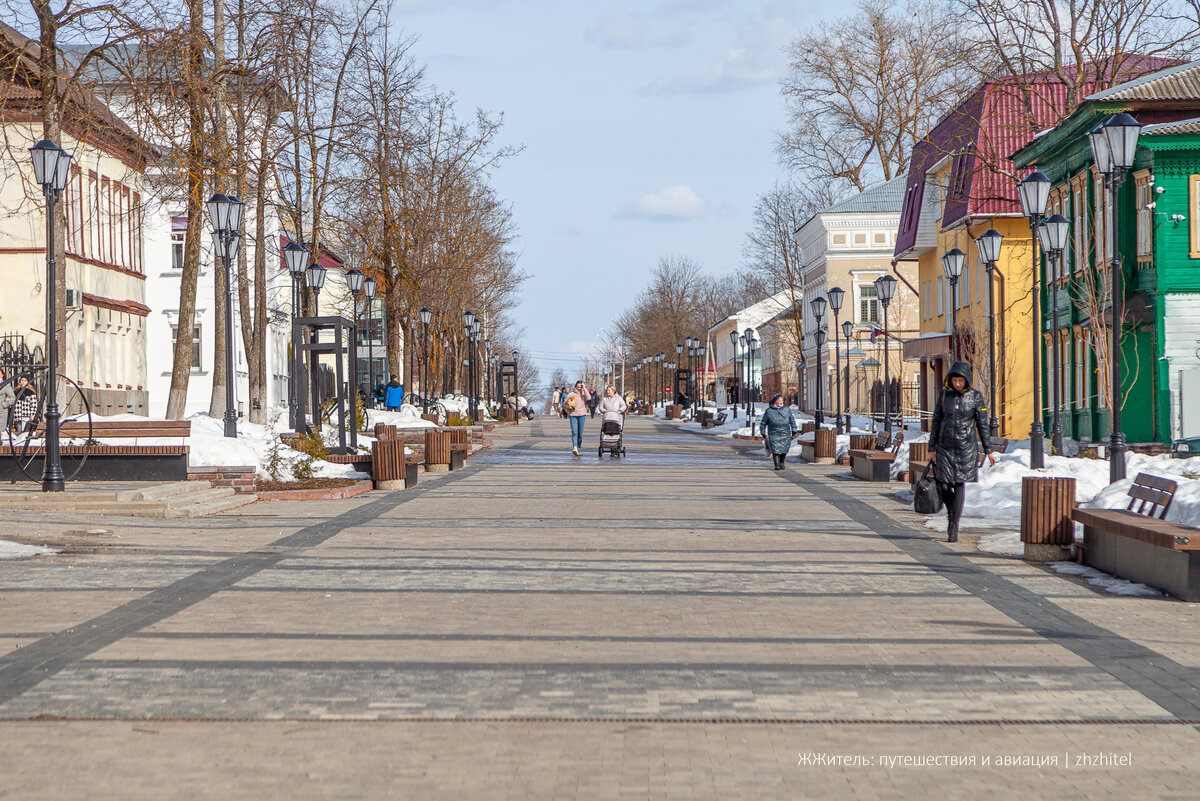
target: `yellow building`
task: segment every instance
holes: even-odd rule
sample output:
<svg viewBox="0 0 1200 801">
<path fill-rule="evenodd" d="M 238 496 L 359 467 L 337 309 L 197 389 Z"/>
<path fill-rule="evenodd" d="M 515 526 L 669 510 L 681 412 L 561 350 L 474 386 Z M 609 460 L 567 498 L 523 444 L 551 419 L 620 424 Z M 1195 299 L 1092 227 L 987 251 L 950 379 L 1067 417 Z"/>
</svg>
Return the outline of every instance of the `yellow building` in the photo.
<svg viewBox="0 0 1200 801">
<path fill-rule="evenodd" d="M 1006 157 L 1031 140 L 1037 124 L 1029 124 L 1017 107 L 1021 99 L 1007 82 L 986 82 L 936 126 L 913 150 L 895 252 L 897 260 L 917 261 L 920 337 L 905 343 L 904 359 L 919 363 L 920 407 L 928 422 L 951 362 L 962 360 L 972 365 L 975 386 L 983 392 L 996 419 L 998 435 L 1009 439 L 1027 439 L 1034 416 L 1033 384 L 1036 367 L 1032 283 L 1034 274 L 1029 223 L 1017 204 L 1013 163 Z M 991 229 L 1003 236 L 999 256 L 990 275 L 974 240 Z M 945 273 L 942 257 L 957 247 L 965 256 L 961 277 L 953 289 Z M 993 339 L 996 381 L 992 380 Z"/>
</svg>

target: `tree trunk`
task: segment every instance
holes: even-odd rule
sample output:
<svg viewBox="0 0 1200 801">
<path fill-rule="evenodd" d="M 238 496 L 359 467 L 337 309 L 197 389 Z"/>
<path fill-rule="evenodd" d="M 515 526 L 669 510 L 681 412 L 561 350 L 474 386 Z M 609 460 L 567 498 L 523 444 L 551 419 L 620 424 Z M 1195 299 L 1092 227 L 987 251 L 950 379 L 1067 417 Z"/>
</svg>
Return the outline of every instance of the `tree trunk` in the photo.
<svg viewBox="0 0 1200 801">
<path fill-rule="evenodd" d="M 214 356 L 211 371 L 212 378 L 209 415 L 215 418 L 221 417 L 225 411 L 229 368 L 234 359 L 234 354 L 227 352 L 228 335 L 226 326 L 229 297 L 228 290 L 233 268 L 215 255 L 213 260 L 214 282 L 214 309 L 213 326 Z M 219 78 L 214 87 L 215 93 L 214 111 L 216 138 L 215 158 L 220 162 L 217 166 L 221 174 L 225 173 L 225 161 L 224 154 L 228 153 L 225 112 L 226 106 L 222 99 L 223 85 Z M 213 32 L 213 71 L 219 74 L 223 67 L 225 53 L 224 42 L 225 21 L 223 0 L 213 0 L 214 27 Z M 212 188 L 232 192 L 222 181 Z"/>
<path fill-rule="evenodd" d="M 187 223 L 176 338 L 171 383 L 166 413 L 168 419 L 181 419 L 186 412 L 187 394 L 192 362 L 192 330 L 194 326 L 196 293 L 199 265 L 204 160 L 203 137 L 203 103 L 200 84 L 203 56 L 204 37 L 202 0 L 187 0 L 190 26 L 186 70 L 189 123 L 189 139 L 187 155 Z"/>
</svg>

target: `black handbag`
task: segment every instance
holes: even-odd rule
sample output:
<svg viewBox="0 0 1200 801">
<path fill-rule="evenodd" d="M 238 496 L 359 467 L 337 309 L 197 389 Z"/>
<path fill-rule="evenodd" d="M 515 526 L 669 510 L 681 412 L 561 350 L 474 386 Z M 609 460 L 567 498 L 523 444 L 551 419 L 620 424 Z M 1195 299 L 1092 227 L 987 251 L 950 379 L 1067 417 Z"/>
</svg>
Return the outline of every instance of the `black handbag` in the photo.
<svg viewBox="0 0 1200 801">
<path fill-rule="evenodd" d="M 928 462 L 921 477 L 916 483 L 914 493 L 914 507 L 916 512 L 927 515 L 939 513 L 944 506 L 934 478 L 929 474 L 933 462 Z"/>
</svg>

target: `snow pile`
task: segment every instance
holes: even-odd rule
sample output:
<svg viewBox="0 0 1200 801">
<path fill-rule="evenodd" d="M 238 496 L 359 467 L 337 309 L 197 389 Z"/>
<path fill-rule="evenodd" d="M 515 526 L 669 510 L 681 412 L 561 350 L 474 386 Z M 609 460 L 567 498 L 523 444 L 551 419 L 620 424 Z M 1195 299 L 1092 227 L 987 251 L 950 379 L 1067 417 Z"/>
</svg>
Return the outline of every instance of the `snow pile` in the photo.
<svg viewBox="0 0 1200 801">
<path fill-rule="evenodd" d="M 53 548 L 24 544 L 0 539 L 0 560 L 5 560 L 29 558 L 34 556 L 55 554 L 59 552 Z"/>
<path fill-rule="evenodd" d="M 393 425 L 399 429 L 406 428 L 418 428 L 437 427 L 437 424 L 421 418 L 421 410 L 412 405 L 404 404 L 399 411 L 389 411 L 378 409 L 365 409 L 366 428 L 373 431 L 376 424 Z"/>
<path fill-rule="evenodd" d="M 1071 562 L 1060 561 L 1049 563 L 1050 567 L 1059 573 L 1084 577 L 1091 584 L 1099 587 L 1110 593 L 1124 596 L 1163 598 L 1162 593 L 1148 586 L 1115 577 L 1091 567 Z"/>
<path fill-rule="evenodd" d="M 198 413 L 190 419 L 192 423 L 191 434 L 186 443 L 190 446 L 189 466 L 253 465 L 258 476 L 262 478 L 271 478 L 268 465 L 273 445 L 283 463 L 281 481 L 291 481 L 291 467 L 308 457 L 286 446 L 278 447 L 278 434 L 265 426 L 239 421 L 237 438 L 225 438 L 223 431 L 223 422 Z M 367 474 L 357 471 L 350 465 L 337 464 L 315 459 L 312 464 L 312 475 L 316 478 L 370 478 Z M 336 428 L 325 426 L 327 445 L 329 433 L 336 437 Z M 370 438 L 364 438 L 364 444 L 370 444 Z"/>
</svg>

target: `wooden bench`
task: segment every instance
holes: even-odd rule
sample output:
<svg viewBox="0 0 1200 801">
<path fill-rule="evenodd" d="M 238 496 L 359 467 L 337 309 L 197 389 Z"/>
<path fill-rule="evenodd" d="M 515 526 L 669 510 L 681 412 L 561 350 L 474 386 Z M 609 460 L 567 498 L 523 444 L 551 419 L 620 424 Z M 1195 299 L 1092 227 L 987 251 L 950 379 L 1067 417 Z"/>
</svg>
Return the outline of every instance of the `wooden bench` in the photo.
<svg viewBox="0 0 1200 801">
<path fill-rule="evenodd" d="M 1116 576 L 1147 585 L 1186 601 L 1200 601 L 1200 529 L 1169 522 L 1164 520 L 1178 486 L 1176 481 L 1140 472 L 1129 489 L 1130 502 L 1125 510 L 1074 508 L 1071 516 L 1074 521 L 1083 525 L 1082 562 Z"/>
<path fill-rule="evenodd" d="M 722 411 L 715 416 L 713 416 L 711 412 L 706 413 L 706 417 L 702 422 L 702 428 L 707 428 L 718 427 L 724 425 L 727 419 L 727 412 Z"/>
<path fill-rule="evenodd" d="M 81 458 L 86 452 L 86 458 L 75 480 L 138 481 L 187 481 L 189 447 L 185 444 L 108 444 L 101 441 L 107 439 L 165 439 L 186 440 L 191 431 L 191 421 L 96 421 L 89 427 L 87 421 L 67 420 L 60 424 L 60 452 L 65 460 Z M 0 481 L 24 478 L 11 457 L 12 450 L 6 442 L 0 449 Z M 35 469 L 40 474 L 42 468 L 40 456 L 35 461 Z M 74 468 L 64 462 L 64 470 L 70 473 Z M 44 436 L 44 430 L 39 429 L 37 436 Z"/>
<path fill-rule="evenodd" d="M 853 449 L 849 451 L 851 473 L 860 480 L 879 482 L 890 481 L 892 464 L 903 443 L 903 431 L 897 431 L 893 436 L 884 431 L 877 434 L 873 450 Z"/>
</svg>

